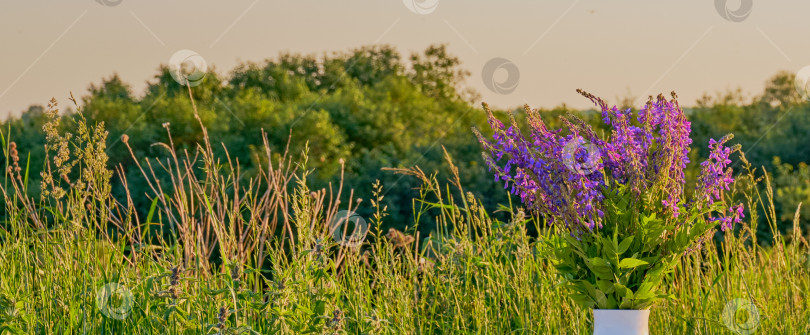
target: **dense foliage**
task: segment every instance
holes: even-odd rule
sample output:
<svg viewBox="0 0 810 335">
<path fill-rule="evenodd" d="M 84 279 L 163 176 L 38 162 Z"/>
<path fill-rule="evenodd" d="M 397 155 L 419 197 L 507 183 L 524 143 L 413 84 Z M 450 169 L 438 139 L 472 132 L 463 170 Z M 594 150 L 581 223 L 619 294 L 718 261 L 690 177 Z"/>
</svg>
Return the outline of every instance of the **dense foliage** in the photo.
<svg viewBox="0 0 810 335">
<path fill-rule="evenodd" d="M 478 198 L 465 190 L 457 173 L 430 177 L 417 168 L 396 171 L 420 183 L 419 197 L 414 199 L 415 226 L 430 213 L 435 214 L 436 234 L 426 238 L 381 227 L 388 218 L 381 184 L 373 184 L 369 237 L 357 245 L 344 243 L 330 231 L 340 205 L 336 195 L 312 189 L 307 156 L 296 162 L 282 155 L 276 163 L 261 167 L 258 175 L 241 182 L 237 170 L 216 162 L 227 161 L 227 153 L 214 153 L 208 136 L 186 156 L 171 148 L 171 142 L 159 144 L 171 155 L 145 182 L 154 187 L 166 174 L 178 187 L 148 194 L 154 199 L 146 216 L 137 216 L 130 198 L 119 203 L 109 192 L 111 170 L 104 168 L 106 131 L 79 118 L 77 127 L 60 132 L 53 103 L 46 115 L 48 164 L 42 171 L 23 169 L 17 147 L 9 144 L 7 172 L 2 189 L 10 219 L 0 232 L 0 334 L 467 334 L 471 333 L 592 334 L 591 313 L 574 305 L 559 288 L 558 271 L 548 260 L 553 252 L 542 242 L 553 237 L 547 229 L 532 239 L 526 228 L 543 224 L 512 205 L 503 209 L 508 220 L 495 219 Z M 653 309 L 650 324 L 652 332 L 701 335 L 758 331 L 764 334 L 798 334 L 808 331 L 810 266 L 807 241 L 795 230 L 789 245 L 779 231 L 774 231 L 774 247 L 762 248 L 753 243 L 750 222 L 739 223 L 740 231 L 683 258 L 675 272 L 662 278 L 672 298 Z M 775 221 L 770 192 L 763 197 L 752 182 L 759 175 L 745 174 L 731 189 L 749 197 L 746 205 L 753 217 L 760 215 Z M 37 202 L 25 192 L 25 173 L 43 173 L 48 194 Z M 149 227 L 164 225 L 178 228 L 168 239 L 152 232 Z M 269 234 L 275 227 L 284 227 L 281 234 Z M 130 147 L 131 138 L 123 137 L 122 145 Z M 450 186 L 438 181 L 449 176 Z M 265 160 L 274 154 L 264 149 Z M 213 253 L 220 262 L 209 262 Z M 451 171 L 458 171 L 447 159 Z"/>
</svg>

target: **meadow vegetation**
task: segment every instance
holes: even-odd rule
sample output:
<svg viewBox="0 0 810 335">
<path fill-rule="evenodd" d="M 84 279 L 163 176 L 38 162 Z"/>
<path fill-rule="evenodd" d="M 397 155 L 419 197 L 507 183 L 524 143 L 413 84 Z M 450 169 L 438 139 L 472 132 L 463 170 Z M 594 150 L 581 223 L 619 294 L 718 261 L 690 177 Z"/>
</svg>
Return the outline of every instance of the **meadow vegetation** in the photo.
<svg viewBox="0 0 810 335">
<path fill-rule="evenodd" d="M 177 85 L 163 68 L 144 96 L 137 99 L 115 75 L 61 114 L 56 101 L 6 121 L 2 138 L 5 173 L 2 190 L 4 212 L 0 232 L 0 334 L 124 333 L 219 334 L 279 333 L 284 334 L 453 334 L 457 333 L 590 334 L 591 312 L 576 305 L 562 290 L 546 243 L 555 232 L 509 197 L 482 165 L 479 146 L 468 126 L 486 124 L 486 114 L 468 103 L 475 95 L 461 89 L 465 75 L 459 62 L 438 45 L 410 58 L 408 67 L 391 47 L 371 47 L 329 57 L 286 55 L 264 64 L 247 64 L 234 70 L 226 83 L 211 72 L 202 86 L 190 88 Z M 723 322 L 724 307 L 736 298 L 752 301 L 760 315 L 756 334 L 804 334 L 810 331 L 810 256 L 807 239 L 810 184 L 805 160 L 809 147 L 799 145 L 809 130 L 810 105 L 796 97 L 789 74 L 773 78 L 763 95 L 745 103 L 736 92 L 705 98 L 689 112 L 695 144 L 733 131 L 746 154 L 735 167 L 736 182 L 728 196 L 745 203 L 746 221 L 685 257 L 674 272 L 663 279 L 671 297 L 652 308 L 652 334 L 731 334 Z M 346 243 L 346 234 L 333 234 L 343 210 L 357 211 L 370 227 L 362 243 Z M 571 109 L 563 106 L 542 113 L 550 123 Z M 586 111 L 579 115 L 596 126 L 599 116 Z"/>
</svg>

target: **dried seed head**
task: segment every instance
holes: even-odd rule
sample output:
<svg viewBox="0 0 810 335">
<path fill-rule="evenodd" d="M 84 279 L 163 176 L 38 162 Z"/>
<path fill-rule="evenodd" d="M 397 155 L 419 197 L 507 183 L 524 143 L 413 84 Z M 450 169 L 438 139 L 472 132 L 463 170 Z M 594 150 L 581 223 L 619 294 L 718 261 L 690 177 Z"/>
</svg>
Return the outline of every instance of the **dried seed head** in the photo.
<svg viewBox="0 0 810 335">
<path fill-rule="evenodd" d="M 369 268 L 371 267 L 370 261 L 369 260 L 371 256 L 370 252 L 367 249 L 362 255 L 362 260 L 365 266 Z"/>
<path fill-rule="evenodd" d="M 121 141 L 125 144 L 128 144 L 129 136 L 127 134 L 123 134 L 121 137 Z"/>
<path fill-rule="evenodd" d="M 171 273 L 170 277 L 171 285 L 174 286 L 178 285 L 179 283 L 179 279 L 180 273 L 179 266 L 176 266 L 171 268 Z"/>
<path fill-rule="evenodd" d="M 403 233 L 392 227 L 386 235 L 386 236 L 391 242 L 395 248 L 399 248 L 405 250 L 410 246 L 410 244 L 414 242 L 414 238 L 411 236 Z"/>
<path fill-rule="evenodd" d="M 21 169 L 19 165 L 19 159 L 20 161 L 19 154 L 17 148 L 17 146 L 15 142 L 10 142 L 9 145 L 9 155 L 12 163 L 9 167 L 9 172 L 13 171 L 18 173 L 22 170 Z"/>
<path fill-rule="evenodd" d="M 241 270 L 238 265 L 234 265 L 232 266 L 231 267 L 231 279 L 234 281 L 238 281 L 240 277 L 241 273 Z"/>
<path fill-rule="evenodd" d="M 180 271 L 179 266 L 174 266 L 176 267 L 171 268 L 169 293 L 173 299 L 178 299 L 180 291 L 179 287 Z"/>
</svg>

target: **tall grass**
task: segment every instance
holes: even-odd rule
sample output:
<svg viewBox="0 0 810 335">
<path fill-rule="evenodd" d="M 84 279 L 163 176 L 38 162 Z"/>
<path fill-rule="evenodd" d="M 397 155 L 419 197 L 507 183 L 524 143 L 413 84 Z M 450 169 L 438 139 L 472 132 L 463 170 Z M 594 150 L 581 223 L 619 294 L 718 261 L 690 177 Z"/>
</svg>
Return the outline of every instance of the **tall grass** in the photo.
<svg viewBox="0 0 810 335">
<path fill-rule="evenodd" d="M 591 312 L 578 308 L 555 286 L 560 282 L 546 256 L 543 240 L 555 232 L 537 226 L 540 236 L 529 237 L 526 227 L 539 223 L 513 204 L 500 208 L 509 220 L 496 220 L 462 185 L 456 171 L 445 184 L 437 174 L 427 174 L 417 168 L 394 170 L 423 182 L 419 198 L 413 200 L 415 228 L 429 216 L 438 226 L 429 237 L 382 229 L 386 216 L 383 185 L 373 184 L 374 199 L 357 199 L 338 182 L 328 189 L 312 190 L 308 183 L 307 153 L 273 152 L 266 143 L 259 174 L 249 179 L 241 175 L 240 162 L 231 160 L 226 148 L 217 149 L 203 128 L 204 137 L 197 148 L 177 150 L 171 140 L 171 125 L 166 125 L 165 156 L 159 159 L 132 158 L 152 193 L 116 199 L 109 193 L 113 183 L 128 186 L 122 166 L 110 171 L 106 165 L 106 130 L 80 117 L 75 134 L 62 132 L 55 101 L 48 110 L 52 121 L 46 126 L 48 164 L 42 169 L 44 196 L 35 200 L 26 193 L 29 168 L 11 140 L 2 137 L 7 171 L 2 191 L 8 214 L 0 232 L 0 334 L 53 334 L 96 333 L 244 334 L 267 333 L 296 334 L 449 334 L 453 333 L 590 334 Z M 673 298 L 652 308 L 651 327 L 652 334 L 731 334 L 722 321 L 723 308 L 736 297 L 752 301 L 761 316 L 756 334 L 806 334 L 810 329 L 810 258 L 807 241 L 798 229 L 783 237 L 775 227 L 776 218 L 768 178 L 747 166 L 747 177 L 739 178 L 734 195 L 748 202 L 749 220 L 736 234 L 728 234 L 688 256 L 666 282 Z M 365 241 L 358 246 L 334 241 L 332 222 L 340 222 L 339 212 L 368 204 L 375 210 Z M 771 248 L 759 247 L 754 232 L 759 221 L 768 222 L 776 236 Z M 153 202 L 144 217 L 138 215 L 132 198 L 146 196 Z"/>
</svg>

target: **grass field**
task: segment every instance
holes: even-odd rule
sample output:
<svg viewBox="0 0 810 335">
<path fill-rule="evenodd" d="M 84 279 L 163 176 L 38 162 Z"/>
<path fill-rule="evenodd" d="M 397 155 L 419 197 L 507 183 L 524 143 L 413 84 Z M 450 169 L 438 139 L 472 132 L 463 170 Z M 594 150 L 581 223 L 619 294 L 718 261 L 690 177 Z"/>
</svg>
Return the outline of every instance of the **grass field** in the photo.
<svg viewBox="0 0 810 335">
<path fill-rule="evenodd" d="M 428 219 L 438 224 L 430 238 L 382 229 L 387 209 L 380 205 L 385 189 L 375 184 L 375 199 L 356 199 L 338 183 L 326 191 L 309 189 L 305 154 L 267 152 L 262 173 L 249 181 L 241 180 L 238 164 L 214 149 L 208 137 L 196 150 L 175 151 L 167 124 L 166 157 L 139 165 L 150 184 L 152 204 L 145 218 L 136 215 L 132 199 L 112 199 L 111 185 L 121 182 L 118 171 L 106 169 L 105 129 L 82 123 L 71 137 L 59 132 L 56 118 L 47 130 L 49 163 L 42 171 L 25 165 L 25 153 L 17 153 L 11 139 L 3 138 L 8 172 L 2 188 L 7 208 L 6 221 L 0 230 L 0 334 L 238 334 L 261 333 L 302 334 L 591 334 L 591 313 L 576 306 L 556 285 L 560 282 L 547 258 L 544 242 L 555 232 L 539 227 L 539 237 L 527 236 L 527 228 L 537 224 L 515 204 L 503 207 L 498 217 L 510 218 L 501 222 L 460 186 L 458 176 L 434 176 L 415 169 L 397 171 L 423 182 L 420 198 L 413 201 L 415 219 L 411 229 Z M 737 322 L 757 326 L 747 334 L 807 334 L 810 329 L 810 256 L 807 241 L 797 229 L 785 236 L 776 231 L 767 248 L 751 234 L 758 221 L 774 226 L 775 218 L 768 178 L 754 180 L 759 173 L 749 169 L 748 177 L 740 177 L 733 195 L 744 201 L 751 214 L 735 234 L 728 234 L 683 258 L 681 266 L 665 281 L 673 298 L 652 308 L 651 334 L 733 334 L 723 322 L 724 309 L 735 314 Z M 373 217 L 363 218 L 370 228 L 367 237 L 356 239 L 331 231 L 343 211 L 370 205 L 377 211 Z M 26 194 L 28 174 L 43 172 L 43 189 L 49 192 L 40 200 Z M 735 298 L 750 302 L 748 309 L 725 309 Z"/>
</svg>

